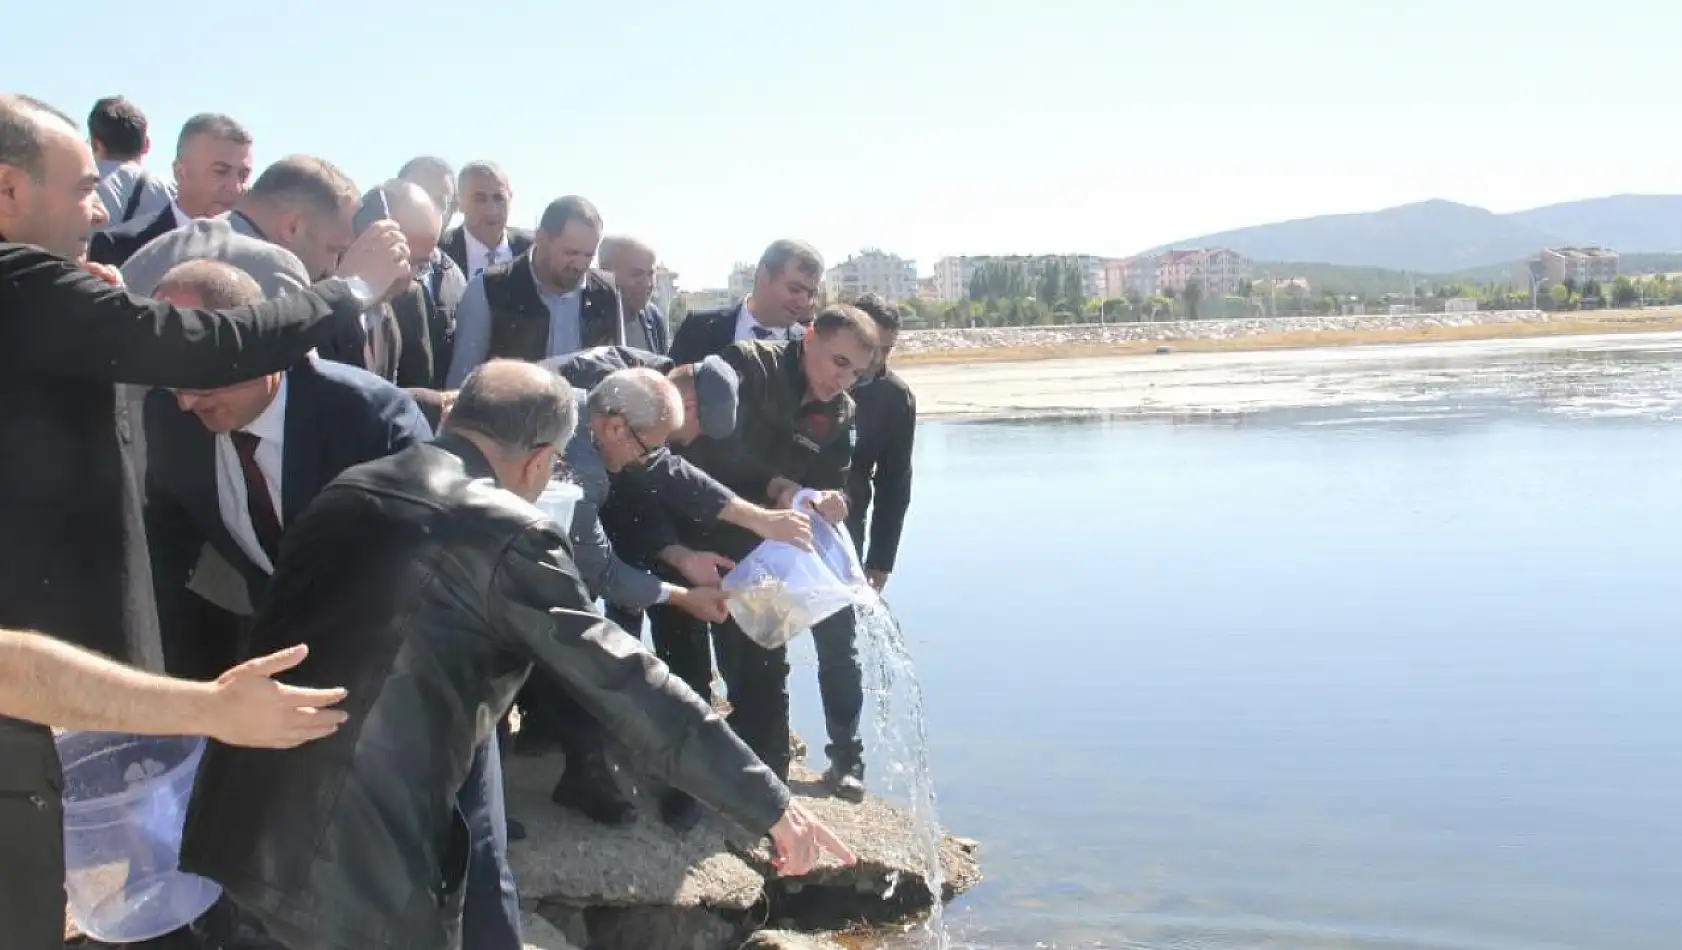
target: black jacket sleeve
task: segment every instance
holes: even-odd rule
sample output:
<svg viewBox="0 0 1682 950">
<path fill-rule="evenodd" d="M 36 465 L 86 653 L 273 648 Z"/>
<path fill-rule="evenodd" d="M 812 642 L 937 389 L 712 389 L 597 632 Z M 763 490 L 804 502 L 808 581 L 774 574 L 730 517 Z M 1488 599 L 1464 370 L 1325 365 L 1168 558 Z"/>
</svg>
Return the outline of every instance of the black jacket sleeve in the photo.
<svg viewBox="0 0 1682 950">
<path fill-rule="evenodd" d="M 890 427 L 872 477 L 874 508 L 870 515 L 869 545 L 862 553 L 865 569 L 891 573 L 894 568 L 906 514 L 910 503 L 912 487 L 912 461 L 916 420 L 915 396 L 906 388 L 901 410 L 886 421 Z"/>
<path fill-rule="evenodd" d="M 504 552 L 493 577 L 489 606 L 490 624 L 516 648 L 531 655 L 543 672 L 555 678 L 597 719 L 621 738 L 639 761 L 649 764 L 674 785 L 707 804 L 751 833 L 764 834 L 780 819 L 790 800 L 787 788 L 692 690 L 631 636 L 594 612 L 591 600 L 567 552 L 566 541 L 549 522 L 540 522 L 522 533 Z"/>
<path fill-rule="evenodd" d="M 681 323 L 676 331 L 667 354 L 674 364 L 681 365 L 698 361 L 711 354 L 707 346 L 707 331 L 711 322 L 710 314 L 692 314 Z"/>
<path fill-rule="evenodd" d="M 401 343 L 396 373 L 396 384 L 401 387 L 430 387 L 433 383 L 435 366 L 432 335 L 428 322 L 428 305 L 425 288 L 415 282 L 409 289 L 390 304 L 396 322 Z"/>
<path fill-rule="evenodd" d="M 291 294 L 253 306 L 221 311 L 186 309 L 138 297 L 104 282 L 67 260 L 30 245 L 0 244 L 0 371 L 25 376 L 78 377 L 118 383 L 200 389 L 219 388 L 286 368 L 347 321 L 354 320 L 359 308 L 352 294 L 338 282 L 317 283 L 309 292 Z"/>
</svg>

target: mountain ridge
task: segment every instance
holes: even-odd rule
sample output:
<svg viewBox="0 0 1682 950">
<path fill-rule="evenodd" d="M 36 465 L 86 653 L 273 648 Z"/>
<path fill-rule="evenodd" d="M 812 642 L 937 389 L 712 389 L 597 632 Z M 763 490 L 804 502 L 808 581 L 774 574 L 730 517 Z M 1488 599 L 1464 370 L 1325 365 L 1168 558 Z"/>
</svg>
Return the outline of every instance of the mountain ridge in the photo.
<svg viewBox="0 0 1682 950">
<path fill-rule="evenodd" d="M 1347 267 L 1374 267 L 1431 274 L 1447 274 L 1505 264 L 1527 257 L 1548 246 L 1597 245 L 1623 253 L 1665 253 L 1682 250 L 1682 194 L 1622 194 L 1557 203 L 1505 214 L 1439 197 L 1372 211 L 1320 215 L 1250 226 L 1184 239 L 1160 246 L 1145 253 L 1188 247 L 1227 247 L 1256 261 L 1307 261 Z"/>
</svg>

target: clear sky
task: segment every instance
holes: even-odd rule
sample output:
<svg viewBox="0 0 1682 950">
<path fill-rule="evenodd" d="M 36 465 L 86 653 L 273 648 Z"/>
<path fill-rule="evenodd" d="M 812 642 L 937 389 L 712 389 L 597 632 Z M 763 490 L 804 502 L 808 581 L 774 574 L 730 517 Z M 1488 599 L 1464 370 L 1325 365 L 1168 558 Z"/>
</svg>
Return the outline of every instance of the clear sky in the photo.
<svg viewBox="0 0 1682 950">
<path fill-rule="evenodd" d="M 915 258 L 924 273 L 943 254 L 1079 252 L 1118 256 L 1214 230 L 1322 213 L 1368 210 L 1437 196 L 1503 211 L 1618 192 L 1682 192 L 1675 39 L 1682 34 L 1682 5 L 1622 0 L 1564 4 L 1499 0 L 1274 0 L 1157 0 L 851 0 L 847 3 L 673 0 L 356 3 L 352 0 L 238 3 L 94 0 L 90 5 L 14 4 L 7 10 L 0 86 L 45 98 L 80 119 L 97 96 L 122 93 L 140 104 L 154 124 L 152 167 L 166 173 L 178 125 L 194 111 L 227 111 L 254 131 L 258 166 L 289 152 L 320 154 L 369 187 L 416 153 L 500 161 L 515 187 L 515 224 L 532 224 L 548 199 L 577 192 L 598 203 L 609 229 L 645 234 L 688 289 L 722 285 L 731 261 L 753 259 L 773 237 L 804 236 L 835 261 L 867 245 Z"/>
</svg>

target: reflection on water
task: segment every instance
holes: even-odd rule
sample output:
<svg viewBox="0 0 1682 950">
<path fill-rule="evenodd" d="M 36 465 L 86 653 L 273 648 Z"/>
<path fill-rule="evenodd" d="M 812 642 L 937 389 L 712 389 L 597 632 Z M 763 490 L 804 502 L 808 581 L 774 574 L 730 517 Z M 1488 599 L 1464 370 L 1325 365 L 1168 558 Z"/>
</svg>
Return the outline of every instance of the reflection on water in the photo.
<svg viewBox="0 0 1682 950">
<path fill-rule="evenodd" d="M 986 881 L 947 915 L 953 935 L 976 946 L 1507 950 L 1671 950 L 1682 945 L 1682 690 L 1682 640 L 1674 620 L 1682 566 L 1682 429 L 1668 422 L 1682 404 L 1682 361 L 1675 350 L 1500 356 L 1498 368 L 1446 360 L 1395 369 L 1361 366 L 1363 399 L 1187 417 L 926 425 L 919 435 L 917 499 L 890 594 L 919 662 L 945 825 L 982 841 Z M 811 675 L 795 703 L 804 734 L 822 734 Z"/>
</svg>

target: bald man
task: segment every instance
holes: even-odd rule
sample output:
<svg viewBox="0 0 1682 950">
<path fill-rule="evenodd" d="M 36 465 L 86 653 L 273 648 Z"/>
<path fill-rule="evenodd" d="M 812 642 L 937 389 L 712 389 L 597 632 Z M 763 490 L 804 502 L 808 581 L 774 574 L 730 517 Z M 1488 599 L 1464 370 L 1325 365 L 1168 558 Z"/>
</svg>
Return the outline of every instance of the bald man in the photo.
<svg viewBox="0 0 1682 950">
<path fill-rule="evenodd" d="M 355 218 L 354 227 L 359 233 L 383 218 L 395 222 L 407 239 L 418 243 L 409 247 L 410 271 L 386 288 L 375 305 L 364 312 L 360 327 L 340 337 L 321 353 L 327 358 L 360 367 L 402 387 L 429 387 L 433 381 L 433 357 L 430 334 L 425 323 L 424 293 L 413 276 L 429 262 L 441 229 L 441 216 L 426 191 L 412 182 L 393 178 L 364 194 Z M 409 316 L 400 318 L 399 309 L 407 311 Z M 411 297 L 401 308 L 397 301 Z"/>
<path fill-rule="evenodd" d="M 598 251 L 598 268 L 612 274 L 622 297 L 625 346 L 665 355 L 669 347 L 670 335 L 666 317 L 651 299 L 655 285 L 657 256 L 649 244 L 637 238 L 620 235 L 611 235 L 603 238 Z"/>
<path fill-rule="evenodd" d="M 400 330 L 409 334 L 411 326 L 425 325 L 430 342 L 433 377 L 429 387 L 443 388 L 453 351 L 455 330 L 455 314 L 467 286 L 467 278 L 461 267 L 435 243 L 424 266 L 416 266 L 415 279 L 424 296 L 413 299 L 401 298 L 393 304 L 399 319 Z M 419 156 L 405 163 L 399 172 L 398 178 L 417 185 L 427 192 L 439 214 L 442 225 L 447 228 L 456 211 L 457 180 L 453 169 L 443 159 L 431 156 Z M 415 312 L 423 307 L 424 319 L 417 319 Z"/>
</svg>

